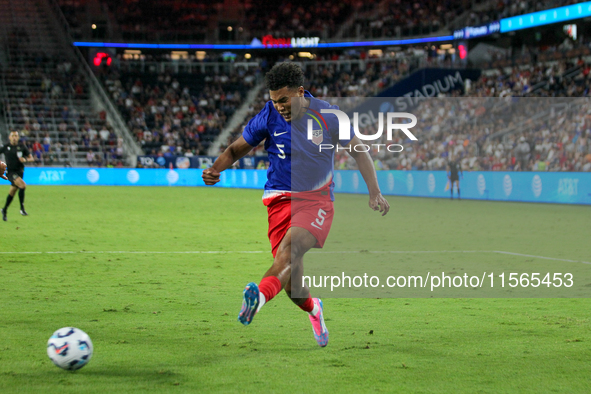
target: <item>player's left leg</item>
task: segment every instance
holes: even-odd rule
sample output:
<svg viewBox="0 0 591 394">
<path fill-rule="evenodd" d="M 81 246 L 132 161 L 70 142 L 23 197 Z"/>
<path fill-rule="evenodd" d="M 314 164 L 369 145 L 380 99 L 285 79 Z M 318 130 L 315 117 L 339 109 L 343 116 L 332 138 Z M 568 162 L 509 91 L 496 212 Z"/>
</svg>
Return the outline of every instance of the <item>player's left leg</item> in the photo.
<svg viewBox="0 0 591 394">
<path fill-rule="evenodd" d="M 18 191 L 20 206 L 20 214 L 24 216 L 28 216 L 28 214 L 25 210 L 24 206 L 25 194 L 26 184 L 22 178 L 20 177 L 19 177 L 14 180 L 14 184 L 18 187 L 19 191 Z"/>
<path fill-rule="evenodd" d="M 454 182 L 456 183 L 458 198 L 458 200 L 461 200 L 460 187 L 459 179 Z M 453 187 L 452 188 L 453 190 Z"/>
<path fill-rule="evenodd" d="M 324 321 L 323 312 L 323 306 L 322 301 L 318 298 L 312 298 L 310 294 L 308 286 L 302 281 L 304 271 L 303 262 L 303 256 L 310 248 L 301 253 L 303 250 L 296 250 L 292 248 L 291 257 L 291 279 L 285 286 L 285 291 L 292 301 L 304 311 L 308 313 L 313 329 L 314 336 L 319 346 L 323 347 L 327 345 L 329 334 Z M 305 236 L 316 241 L 316 238 L 307 230 L 296 226 L 291 228 L 299 233 L 306 234 Z"/>
<path fill-rule="evenodd" d="M 15 185 L 11 185 L 5 204 L 1 211 L 3 221 L 7 221 L 7 210 L 11 203 L 18 189 Z"/>
</svg>

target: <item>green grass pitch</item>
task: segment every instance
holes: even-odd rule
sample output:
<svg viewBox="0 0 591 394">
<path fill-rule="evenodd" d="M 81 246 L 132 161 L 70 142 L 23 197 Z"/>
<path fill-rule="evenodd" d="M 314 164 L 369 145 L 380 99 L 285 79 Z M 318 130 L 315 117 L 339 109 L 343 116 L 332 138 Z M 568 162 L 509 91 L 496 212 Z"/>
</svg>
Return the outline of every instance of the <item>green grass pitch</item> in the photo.
<svg viewBox="0 0 591 394">
<path fill-rule="evenodd" d="M 188 251 L 268 251 L 266 211 L 260 200 L 262 191 L 210 188 L 69 187 L 30 186 L 27 191 L 28 218 L 18 215 L 18 200 L 8 209 L 8 222 L 1 222 L 0 261 L 0 392 L 46 393 L 217 392 L 276 392 L 280 393 L 345 392 L 458 393 L 591 393 L 590 299 L 474 299 L 464 298 L 402 299 L 326 298 L 323 303 L 331 340 L 326 348 L 316 346 L 308 318 L 282 293 L 265 307 L 248 328 L 236 322 L 244 284 L 258 280 L 272 262 L 271 253 L 170 253 Z M 395 222 L 399 230 L 390 250 L 503 250 L 519 253 L 589 261 L 589 207 L 387 197 L 393 210 L 377 224 L 376 231 L 392 231 Z M 46 343 L 53 330 L 70 325 L 88 332 L 95 346 L 90 364 L 73 374 L 56 368 L 46 356 Z M 377 216 L 367 208 L 367 196 L 337 194 L 336 213 L 354 209 Z M 517 262 L 528 257 L 499 256 Z M 96 253 L 117 251 L 158 253 Z M 478 258 L 459 254 L 449 258 Z M 4 253 L 25 251 L 39 254 Z"/>
</svg>

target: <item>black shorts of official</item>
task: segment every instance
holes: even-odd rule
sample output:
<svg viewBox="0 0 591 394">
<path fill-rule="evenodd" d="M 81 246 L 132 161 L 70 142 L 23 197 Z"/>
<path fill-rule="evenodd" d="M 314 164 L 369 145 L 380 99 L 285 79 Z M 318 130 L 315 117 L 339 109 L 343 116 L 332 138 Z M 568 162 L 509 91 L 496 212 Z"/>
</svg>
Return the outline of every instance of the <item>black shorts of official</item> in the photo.
<svg viewBox="0 0 591 394">
<path fill-rule="evenodd" d="M 459 181 L 459 177 L 450 177 L 450 182 L 452 183 L 458 181 Z"/>
<path fill-rule="evenodd" d="M 9 171 L 7 172 L 7 176 L 9 180 L 11 183 L 11 185 L 17 187 L 17 186 L 14 182 L 16 179 L 20 177 L 22 179 L 24 179 L 24 170 L 18 170 L 16 171 Z"/>
</svg>

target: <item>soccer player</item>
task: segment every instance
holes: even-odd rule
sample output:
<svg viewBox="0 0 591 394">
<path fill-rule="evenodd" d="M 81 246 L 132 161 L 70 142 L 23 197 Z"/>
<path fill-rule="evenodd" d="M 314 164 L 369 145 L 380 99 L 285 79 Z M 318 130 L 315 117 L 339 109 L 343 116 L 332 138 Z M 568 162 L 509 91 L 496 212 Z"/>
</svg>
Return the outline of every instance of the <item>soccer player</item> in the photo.
<svg viewBox="0 0 591 394">
<path fill-rule="evenodd" d="M 453 160 L 448 163 L 449 170 L 448 174 L 448 178 L 450 182 L 450 186 L 451 198 L 453 201 L 453 195 L 454 183 L 457 187 L 458 199 L 461 199 L 460 191 L 459 176 L 460 172 L 463 179 L 463 173 L 461 165 L 458 161 L 453 161 Z"/>
<path fill-rule="evenodd" d="M 337 116 L 324 114 L 327 127 L 314 131 L 314 140 L 306 140 L 306 132 L 293 126 L 291 121 L 305 120 L 309 110 L 320 113 L 321 109 L 338 109 L 326 102 L 314 98 L 304 88 L 304 74 L 300 67 L 293 63 L 278 63 L 266 75 L 266 83 L 271 99 L 265 106 L 246 126 L 242 135 L 221 154 L 211 168 L 204 170 L 203 179 L 206 185 L 213 185 L 220 181 L 220 174 L 264 140 L 270 163 L 262 202 L 267 208 L 269 225 L 268 236 L 271 244 L 274 261 L 257 286 L 253 281 L 247 285 L 243 293 L 243 303 L 237 319 L 244 325 L 250 324 L 257 312 L 283 289 L 296 305 L 309 314 L 317 344 L 323 347 L 328 344 L 328 331 L 324 322 L 322 300 L 311 297 L 308 288 L 291 282 L 291 277 L 300 279 L 303 274 L 303 256 L 312 247 L 322 247 L 328 235 L 333 218 L 333 188 L 334 150 L 318 149 L 319 142 L 337 142 L 344 147 L 349 148 L 368 187 L 370 208 L 385 215 L 389 209 L 389 204 L 381 194 L 372 160 L 368 152 L 357 152 L 349 147 L 362 143 L 356 136 L 346 140 L 339 140 Z"/>
<path fill-rule="evenodd" d="M 4 153 L 7 165 L 7 178 L 12 183 L 4 206 L 1 210 L 3 221 L 7 221 L 7 210 L 18 190 L 20 205 L 20 214 L 24 216 L 28 216 L 24 206 L 26 185 L 23 179 L 24 175 L 24 163 L 34 160 L 29 150 L 23 143 L 19 142 L 19 134 L 16 130 L 9 134 L 9 144 L 4 146 L 0 147 L 0 154 Z"/>
</svg>

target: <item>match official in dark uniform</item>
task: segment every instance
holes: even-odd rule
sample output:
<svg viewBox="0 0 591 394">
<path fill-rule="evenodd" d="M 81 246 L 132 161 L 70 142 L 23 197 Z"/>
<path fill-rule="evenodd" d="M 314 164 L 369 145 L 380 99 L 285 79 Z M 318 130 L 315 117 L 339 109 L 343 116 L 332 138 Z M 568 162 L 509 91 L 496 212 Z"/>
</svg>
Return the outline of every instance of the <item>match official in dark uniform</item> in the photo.
<svg viewBox="0 0 591 394">
<path fill-rule="evenodd" d="M 451 198 L 453 201 L 453 195 L 454 183 L 457 187 L 458 199 L 460 199 L 460 193 L 459 174 L 461 173 L 463 179 L 463 172 L 460 164 L 456 161 L 450 161 L 448 165 L 449 169 L 448 176 L 450 183 Z"/>
<path fill-rule="evenodd" d="M 7 221 L 7 210 L 13 199 L 18 189 L 19 192 L 20 210 L 21 215 L 26 216 L 28 215 L 24 207 L 25 193 L 26 185 L 23 180 L 24 174 L 24 163 L 34 160 L 29 150 L 23 143 L 19 143 L 19 133 L 14 131 L 9 134 L 9 144 L 4 146 L 0 147 L 0 154 L 4 154 L 7 166 L 7 177 L 11 184 L 4 208 L 1 209 L 3 221 Z"/>
</svg>

